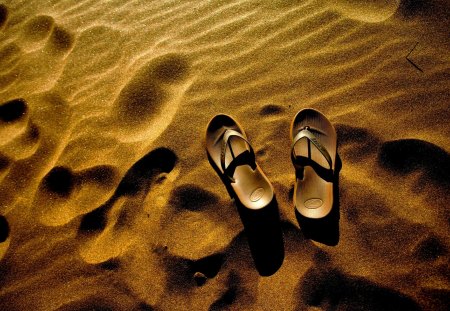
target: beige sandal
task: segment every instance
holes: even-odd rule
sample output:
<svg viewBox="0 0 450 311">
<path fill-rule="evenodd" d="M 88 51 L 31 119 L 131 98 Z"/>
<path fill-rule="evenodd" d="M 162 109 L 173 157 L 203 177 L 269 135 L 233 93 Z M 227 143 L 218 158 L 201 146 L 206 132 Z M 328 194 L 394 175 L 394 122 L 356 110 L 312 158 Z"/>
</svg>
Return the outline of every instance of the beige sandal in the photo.
<svg viewBox="0 0 450 311">
<path fill-rule="evenodd" d="M 311 108 L 307 108 L 298 112 L 291 123 L 290 134 L 292 143 L 291 152 L 292 161 L 296 170 L 296 179 L 294 191 L 294 204 L 298 212 L 304 217 L 317 219 L 327 216 L 330 212 L 333 206 L 333 183 L 335 172 L 335 166 L 337 150 L 337 135 L 335 129 L 328 119 L 320 112 Z"/>
<path fill-rule="evenodd" d="M 233 198 L 238 201 L 245 207 L 249 209 L 255 210 L 263 208 L 268 205 L 274 197 L 274 192 L 271 184 L 256 162 L 254 151 L 247 138 L 242 127 L 230 116 L 223 114 L 219 114 L 212 118 L 207 127 L 206 136 L 206 146 L 208 157 L 212 165 L 221 178 Z"/>
</svg>

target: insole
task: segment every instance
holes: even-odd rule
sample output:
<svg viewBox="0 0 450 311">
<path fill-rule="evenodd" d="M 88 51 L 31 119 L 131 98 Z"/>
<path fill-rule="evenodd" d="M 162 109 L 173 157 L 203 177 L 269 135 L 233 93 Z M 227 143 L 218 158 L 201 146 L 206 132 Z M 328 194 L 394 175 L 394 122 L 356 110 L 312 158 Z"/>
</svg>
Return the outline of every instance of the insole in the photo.
<svg viewBox="0 0 450 311">
<path fill-rule="evenodd" d="M 331 209 L 333 202 L 333 184 L 324 180 L 316 173 L 311 166 L 304 167 L 303 179 L 297 179 L 294 195 L 296 208 L 300 213 L 306 217 L 313 218 L 320 218 L 326 216 Z"/>
<path fill-rule="evenodd" d="M 239 199 L 240 202 L 246 207 L 252 209 L 258 209 L 267 205 L 273 199 L 273 190 L 270 183 L 259 167 L 258 165 L 254 171 L 249 165 L 241 165 L 236 168 L 233 176 L 236 180 L 231 185 Z M 247 143 L 239 137 L 230 137 L 229 143 L 225 155 L 225 168 L 229 165 L 233 159 L 233 154 L 235 158 L 242 153 L 249 150 Z M 230 149 L 230 145 L 233 147 Z"/>
</svg>

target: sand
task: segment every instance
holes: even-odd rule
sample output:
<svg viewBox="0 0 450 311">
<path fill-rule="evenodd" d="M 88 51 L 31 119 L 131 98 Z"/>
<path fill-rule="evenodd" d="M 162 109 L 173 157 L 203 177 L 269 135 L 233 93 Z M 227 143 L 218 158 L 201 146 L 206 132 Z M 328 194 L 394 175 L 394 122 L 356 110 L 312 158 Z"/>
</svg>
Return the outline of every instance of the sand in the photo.
<svg viewBox="0 0 450 311">
<path fill-rule="evenodd" d="M 420 310 L 447 310 L 449 304 L 450 160 L 449 4 L 443 1 L 382 0 L 300 1 L 275 0 L 175 1 L 13 0 L 0 3 L 0 310 Z M 274 185 L 284 241 L 284 260 L 280 268 L 269 276 L 262 276 L 256 268 L 240 215 L 221 181 L 207 160 L 204 139 L 207 122 L 217 113 L 228 113 L 241 122 L 257 154 L 257 161 Z M 308 106 L 322 111 L 336 127 L 341 161 L 335 222 L 339 230 L 332 242 L 319 239 L 329 228 L 325 225 L 300 226 L 291 203 L 295 174 L 289 155 L 289 124 L 297 111 Z"/>
</svg>

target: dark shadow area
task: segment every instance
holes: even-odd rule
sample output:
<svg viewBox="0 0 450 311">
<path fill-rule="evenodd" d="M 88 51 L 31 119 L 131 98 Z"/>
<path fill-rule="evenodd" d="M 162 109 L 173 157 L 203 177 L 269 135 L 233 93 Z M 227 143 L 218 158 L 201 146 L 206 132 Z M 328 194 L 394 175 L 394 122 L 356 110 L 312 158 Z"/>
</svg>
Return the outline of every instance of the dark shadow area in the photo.
<svg viewBox="0 0 450 311">
<path fill-rule="evenodd" d="M 5 24 L 8 18 L 8 11 L 7 7 L 3 4 L 0 4 L 0 28 Z"/>
<path fill-rule="evenodd" d="M 193 184 L 186 184 L 178 187 L 174 189 L 171 193 L 170 202 L 169 200 L 170 205 L 182 210 L 197 211 L 202 211 L 208 209 L 215 209 L 217 204 L 219 203 L 219 198 L 214 194 L 204 189 Z"/>
<path fill-rule="evenodd" d="M 237 291 L 236 287 L 232 286 L 217 300 L 210 306 L 209 311 L 228 310 L 235 301 L 237 296 Z"/>
<path fill-rule="evenodd" d="M 397 11 L 401 13 L 403 16 L 408 17 L 413 17 L 418 15 L 422 15 L 426 13 L 429 13 L 430 11 L 433 7 L 433 1 L 427 0 L 401 0 Z"/>
<path fill-rule="evenodd" d="M 437 260 L 439 257 L 448 255 L 448 251 L 445 245 L 437 236 L 431 235 L 420 242 L 415 249 L 413 255 L 421 261 L 428 261 L 428 262 Z"/>
<path fill-rule="evenodd" d="M 7 219 L 2 215 L 0 215 L 0 243 L 6 241 L 9 236 L 10 229 L 9 226 Z"/>
<path fill-rule="evenodd" d="M 238 299 L 245 295 L 240 287 L 242 281 L 239 276 L 232 272 L 228 277 L 227 282 L 227 290 L 223 293 L 219 299 L 212 303 L 208 310 L 211 311 L 227 310 L 234 309 L 232 304 L 237 304 Z M 239 306 L 242 308 L 244 306 Z"/>
<path fill-rule="evenodd" d="M 11 160 L 9 159 L 5 156 L 1 154 L 0 155 L 0 173 L 3 169 L 4 170 L 11 164 Z"/>
<path fill-rule="evenodd" d="M 360 277 L 349 276 L 334 268 L 327 267 L 323 268 L 313 267 L 306 272 L 300 282 L 298 290 L 299 300 L 296 310 L 303 310 L 311 306 L 323 308 L 327 310 L 397 310 L 408 310 L 410 311 L 421 310 L 420 306 L 411 298 L 395 290 L 381 286 L 367 279 Z"/>
<path fill-rule="evenodd" d="M 56 166 L 46 174 L 46 175 L 43 179 L 43 186 L 46 191 L 56 194 L 62 197 L 69 197 L 75 188 L 76 180 L 75 176 L 72 171 L 68 168 L 61 166 Z"/>
<path fill-rule="evenodd" d="M 12 122 L 16 121 L 26 114 L 27 110 L 28 110 L 27 103 L 24 99 L 15 99 L 4 103 L 0 105 L 0 120 L 4 122 Z"/>
<path fill-rule="evenodd" d="M 208 278 L 212 278 L 216 276 L 219 272 L 225 260 L 225 256 L 221 253 L 217 253 L 197 260 L 192 262 L 191 266 L 193 270 L 193 271 L 202 273 L 204 275 Z"/>
<path fill-rule="evenodd" d="M 283 107 L 278 105 L 272 104 L 267 104 L 260 109 L 259 114 L 262 116 L 278 115 L 284 111 Z"/>
<path fill-rule="evenodd" d="M 426 305 L 425 310 L 442 311 L 448 311 L 448 306 L 450 306 L 450 289 L 428 288 L 423 288 L 419 294 L 419 301 L 424 302 Z"/>
<path fill-rule="evenodd" d="M 220 271 L 226 259 L 224 253 L 217 253 L 195 260 L 190 259 L 171 254 L 166 247 L 162 247 L 154 251 L 160 255 L 164 268 L 167 274 L 166 285 L 169 290 L 176 291 L 190 291 L 194 286 L 197 287 L 203 286 L 208 280 L 214 278 Z"/>
<path fill-rule="evenodd" d="M 155 309 L 152 306 L 144 302 L 140 301 L 130 302 L 128 297 L 116 297 L 118 299 L 123 299 L 119 303 L 110 297 L 88 297 L 78 301 L 74 301 L 60 307 L 55 310 L 60 311 L 120 311 L 124 310 L 147 311 L 151 311 Z"/>
<path fill-rule="evenodd" d="M 100 269 L 108 271 L 117 271 L 120 269 L 121 265 L 119 259 L 113 258 L 96 265 L 100 268 Z"/>
<path fill-rule="evenodd" d="M 104 204 L 90 212 L 84 215 L 81 220 L 79 227 L 79 233 L 87 234 L 91 234 L 99 232 L 105 229 L 107 224 L 107 215 L 112 206 L 116 199 L 117 198 L 112 198 Z"/>
<path fill-rule="evenodd" d="M 400 0 L 399 6 L 397 10 L 397 14 L 405 18 L 409 18 L 422 17 L 429 18 L 431 17 L 435 19 L 440 18 L 445 21 L 448 20 L 449 14 L 449 8 L 450 6 L 448 1 L 434 0 Z"/>
<path fill-rule="evenodd" d="M 113 303 L 105 299 L 98 297 L 93 298 L 89 298 L 79 301 L 72 302 L 68 304 L 64 305 L 57 309 L 59 311 L 94 311 L 92 310 L 99 311 L 110 311 L 117 310 Z"/>
<path fill-rule="evenodd" d="M 267 206 L 259 210 L 251 210 L 240 204 L 238 200 L 235 200 L 244 228 L 247 237 L 248 243 L 255 266 L 261 276 L 269 276 L 275 273 L 282 265 L 284 258 L 284 244 L 278 206 L 275 196 L 271 203 Z"/>
<path fill-rule="evenodd" d="M 378 162 L 384 167 L 391 170 L 396 173 L 401 174 L 408 174 L 420 170 L 424 173 L 422 177 L 428 178 L 444 186 L 450 186 L 450 155 L 443 149 L 436 145 L 422 140 L 414 139 L 400 139 L 402 140 L 388 141 L 382 144 L 378 154 Z"/>
<path fill-rule="evenodd" d="M 339 174 L 342 167 L 342 162 L 340 157 L 337 153 L 335 171 L 332 181 L 333 183 L 333 205 L 329 214 L 323 218 L 317 219 L 313 219 L 302 216 L 295 208 L 295 215 L 305 238 L 309 239 L 331 246 L 336 246 L 339 241 L 339 230 L 340 208 L 339 181 Z"/>
</svg>

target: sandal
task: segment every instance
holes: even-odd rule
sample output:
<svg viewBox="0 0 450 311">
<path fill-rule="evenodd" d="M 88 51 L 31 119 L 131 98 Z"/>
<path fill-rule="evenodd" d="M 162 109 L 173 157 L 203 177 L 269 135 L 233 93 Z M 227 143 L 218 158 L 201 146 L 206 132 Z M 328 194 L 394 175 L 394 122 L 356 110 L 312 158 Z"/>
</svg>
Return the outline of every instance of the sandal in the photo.
<svg viewBox="0 0 450 311">
<path fill-rule="evenodd" d="M 327 216 L 330 212 L 333 206 L 333 184 L 335 173 L 335 166 L 337 150 L 337 135 L 335 129 L 328 119 L 320 112 L 310 108 L 306 108 L 299 111 L 292 121 L 290 131 L 290 135 L 292 143 L 291 152 L 292 161 L 296 171 L 296 179 L 294 191 L 294 204 L 297 210 L 302 216 L 315 219 Z"/>
<path fill-rule="evenodd" d="M 231 196 L 245 207 L 249 209 L 256 210 L 263 208 L 268 205 L 274 197 L 274 191 L 270 182 L 256 162 L 254 151 L 247 138 L 242 127 L 230 116 L 223 114 L 219 114 L 212 118 L 207 127 L 206 136 L 206 146 L 208 157 L 211 164 L 227 187 Z"/>
</svg>

